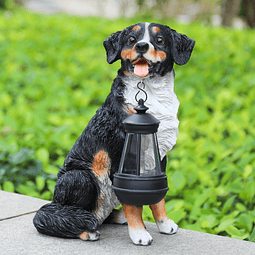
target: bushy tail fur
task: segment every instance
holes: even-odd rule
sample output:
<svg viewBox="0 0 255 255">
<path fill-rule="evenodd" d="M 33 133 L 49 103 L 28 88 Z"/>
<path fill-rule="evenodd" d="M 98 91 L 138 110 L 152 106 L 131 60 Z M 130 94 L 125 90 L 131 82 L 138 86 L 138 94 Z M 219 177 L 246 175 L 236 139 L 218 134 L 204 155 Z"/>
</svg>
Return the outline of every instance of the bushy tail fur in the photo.
<svg viewBox="0 0 255 255">
<path fill-rule="evenodd" d="M 94 211 L 97 206 L 98 199 L 100 192 L 98 184 L 92 172 L 87 170 L 73 170 L 64 173 L 57 179 L 52 202 L 41 207 L 33 219 L 33 223 L 38 232 L 48 235 L 67 238 L 77 238 L 81 233 L 86 232 L 94 233 L 97 229 L 98 221 L 92 212 Z"/>
<path fill-rule="evenodd" d="M 33 220 L 34 225 L 38 231 L 40 233 L 48 235 L 53 236 L 68 238 L 78 238 L 78 235 L 85 231 L 88 232 L 94 232 L 97 230 L 98 222 L 94 215 L 90 212 L 89 212 L 82 208 L 75 206 L 66 205 L 62 205 L 57 203 L 52 202 L 47 204 L 40 208 L 40 209 L 36 214 Z"/>
</svg>

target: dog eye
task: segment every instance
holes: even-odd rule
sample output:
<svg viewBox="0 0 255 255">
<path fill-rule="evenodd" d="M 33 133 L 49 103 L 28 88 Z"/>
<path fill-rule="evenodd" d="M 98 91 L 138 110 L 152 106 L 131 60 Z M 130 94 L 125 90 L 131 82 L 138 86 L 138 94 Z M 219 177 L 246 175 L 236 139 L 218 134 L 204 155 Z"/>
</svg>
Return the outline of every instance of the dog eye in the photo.
<svg viewBox="0 0 255 255">
<path fill-rule="evenodd" d="M 136 38 L 132 36 L 129 38 L 129 43 L 132 44 L 136 43 Z"/>
<path fill-rule="evenodd" d="M 164 42 L 163 38 L 161 37 L 157 37 L 156 42 L 158 45 L 162 45 Z"/>
</svg>

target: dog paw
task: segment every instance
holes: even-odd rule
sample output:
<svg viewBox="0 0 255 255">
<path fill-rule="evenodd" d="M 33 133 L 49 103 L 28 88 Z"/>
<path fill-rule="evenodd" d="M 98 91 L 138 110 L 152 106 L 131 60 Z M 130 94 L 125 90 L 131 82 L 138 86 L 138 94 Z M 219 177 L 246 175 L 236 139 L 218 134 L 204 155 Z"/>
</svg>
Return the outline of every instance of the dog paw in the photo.
<svg viewBox="0 0 255 255">
<path fill-rule="evenodd" d="M 177 224 L 172 220 L 171 219 L 168 219 L 164 220 L 158 220 L 157 222 L 157 226 L 161 234 L 162 233 L 167 234 L 172 235 L 170 234 L 175 234 L 179 228 Z"/>
<path fill-rule="evenodd" d="M 96 231 L 91 233 L 89 232 L 83 232 L 83 233 L 79 235 L 79 238 L 85 241 L 94 241 L 98 240 L 100 236 L 100 232 L 98 231 Z"/>
<path fill-rule="evenodd" d="M 149 233 L 144 229 L 139 229 L 129 228 L 129 235 L 131 239 L 135 245 L 141 245 L 146 246 L 151 244 L 153 240 L 153 239 Z"/>
</svg>

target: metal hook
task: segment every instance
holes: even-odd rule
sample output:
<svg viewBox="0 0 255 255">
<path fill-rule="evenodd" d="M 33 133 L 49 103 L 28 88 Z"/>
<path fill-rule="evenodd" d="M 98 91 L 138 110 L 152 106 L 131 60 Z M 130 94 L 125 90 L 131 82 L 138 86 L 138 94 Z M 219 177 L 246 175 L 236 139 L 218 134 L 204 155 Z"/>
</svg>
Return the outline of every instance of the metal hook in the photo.
<svg viewBox="0 0 255 255">
<path fill-rule="evenodd" d="M 135 99 L 138 103 L 139 101 L 137 98 L 137 97 L 141 90 L 145 95 L 145 99 L 144 102 L 148 101 L 147 100 L 147 94 L 145 90 L 143 89 L 145 89 L 145 85 L 143 81 L 140 81 L 137 85 L 137 87 L 139 90 L 135 96 Z M 141 83 L 142 87 L 142 88 L 139 86 Z"/>
</svg>

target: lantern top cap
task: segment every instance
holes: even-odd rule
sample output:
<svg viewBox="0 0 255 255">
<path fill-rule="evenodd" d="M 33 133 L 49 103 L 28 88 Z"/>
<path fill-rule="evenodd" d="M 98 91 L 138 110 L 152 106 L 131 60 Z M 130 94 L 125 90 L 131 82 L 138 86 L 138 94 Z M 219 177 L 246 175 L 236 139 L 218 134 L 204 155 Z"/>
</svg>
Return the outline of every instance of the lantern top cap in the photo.
<svg viewBox="0 0 255 255">
<path fill-rule="evenodd" d="M 138 104 L 139 105 L 134 108 L 137 112 L 138 113 L 145 113 L 149 108 L 144 105 L 144 100 L 143 99 L 139 99 Z"/>
<path fill-rule="evenodd" d="M 156 133 L 160 122 L 155 117 L 150 114 L 145 112 L 149 109 L 149 108 L 144 105 L 144 101 L 145 100 L 141 99 L 138 102 L 138 106 L 134 108 L 137 112 L 138 113 L 134 113 L 126 118 L 123 122 L 125 129 L 126 132 L 131 133 L 138 133 L 143 134 Z"/>
</svg>

